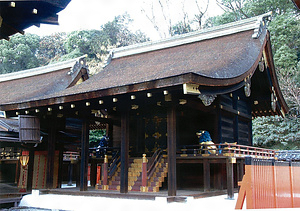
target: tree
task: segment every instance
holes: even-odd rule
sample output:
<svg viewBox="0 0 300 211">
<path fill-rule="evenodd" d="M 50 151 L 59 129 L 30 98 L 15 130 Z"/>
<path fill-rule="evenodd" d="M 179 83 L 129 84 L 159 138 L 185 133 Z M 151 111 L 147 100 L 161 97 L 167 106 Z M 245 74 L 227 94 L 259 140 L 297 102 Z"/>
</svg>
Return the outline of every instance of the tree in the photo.
<svg viewBox="0 0 300 211">
<path fill-rule="evenodd" d="M 178 23 L 172 27 L 172 35 L 178 35 L 187 33 L 192 31 L 192 29 L 189 23 L 181 22 Z"/>
<path fill-rule="evenodd" d="M 170 0 L 153 0 L 147 4 L 145 3 L 141 10 L 145 15 L 150 22 L 161 38 L 169 37 L 174 35 L 186 33 L 197 30 L 202 28 L 203 20 L 208 8 L 209 0 L 196 0 L 192 1 L 180 0 L 175 0 L 171 2 Z M 193 12 L 187 11 L 187 5 L 190 8 L 195 8 Z M 177 10 L 179 4 L 182 11 L 178 12 Z M 196 23 L 196 27 L 192 27 L 192 23 Z M 176 13 L 172 11 L 177 11 Z"/>
<path fill-rule="evenodd" d="M 96 59 L 101 60 L 101 55 L 107 53 L 108 39 L 108 37 L 106 33 L 102 31 L 98 30 L 83 30 L 79 31 L 74 31 L 69 34 L 68 35 L 65 42 L 65 46 L 67 53 L 73 55 L 77 56 L 78 53 L 82 55 L 86 54 L 91 59 Z"/>
<path fill-rule="evenodd" d="M 255 146 L 276 149 L 300 149 L 300 119 L 291 117 L 284 118 L 276 116 L 274 117 L 258 117 L 253 123 L 253 141 Z"/>
<path fill-rule="evenodd" d="M 124 13 L 123 15 L 116 16 L 113 21 L 111 21 L 105 24 L 101 27 L 101 29 L 106 36 L 108 40 L 108 43 L 110 47 L 120 47 L 142 42 L 149 41 L 149 37 L 148 39 L 145 34 L 144 34 L 140 31 L 133 32 L 130 30 L 130 26 L 134 20 L 130 18 L 130 17 L 128 13 Z"/>
<path fill-rule="evenodd" d="M 244 10 L 245 10 L 244 5 L 247 0 L 216 0 L 217 4 L 223 9 L 225 13 L 231 13 L 233 16 L 235 21 L 237 21 L 245 18 L 249 18 L 249 17 Z"/>
<path fill-rule="evenodd" d="M 195 20 L 198 24 L 199 28 L 197 29 L 201 29 L 202 27 L 203 18 L 208 9 L 209 4 L 209 0 L 207 0 L 206 7 L 202 8 L 201 7 L 198 1 L 199 0 L 195 0 L 195 4 L 196 4 L 198 11 L 196 15 L 195 13 Z"/>
<path fill-rule="evenodd" d="M 245 4 L 245 8 L 244 10 L 246 14 L 250 17 L 257 16 L 265 13 L 271 11 L 273 15 L 273 16 L 280 15 L 284 14 L 293 10 L 295 10 L 295 8 L 291 0 L 275 0 L 277 1 L 271 0 L 247 0 Z"/>
<path fill-rule="evenodd" d="M 274 61 L 278 71 L 282 72 L 283 71 L 287 71 L 292 69 L 296 67 L 300 60 L 300 20 L 298 15 L 292 11 L 288 11 L 286 12 L 275 16 L 269 25 L 268 28 L 271 34 L 272 48 L 274 56 Z"/>
<path fill-rule="evenodd" d="M 65 43 L 65 47 L 67 54 L 62 58 L 69 58 L 74 56 L 78 56 L 78 54 L 84 55 L 84 54 L 88 55 L 89 60 L 103 61 L 107 54 L 109 48 L 125 46 L 136 43 L 143 42 L 149 40 L 144 34 L 139 31 L 135 33 L 130 31 L 129 26 L 131 24 L 132 20 L 129 15 L 125 13 L 126 14 L 115 17 L 114 20 L 107 23 L 102 26 L 100 30 L 87 30 L 75 31 L 68 34 Z"/>
<path fill-rule="evenodd" d="M 36 56 L 39 46 L 39 36 L 30 34 L 23 35 L 17 34 L 13 36 L 12 35 L 10 41 L 0 40 L 0 73 L 8 73 L 28 69 L 36 67 L 41 64 Z"/>
<path fill-rule="evenodd" d="M 105 24 L 98 30 L 88 30 L 74 31 L 68 34 L 64 33 L 58 33 L 42 37 L 35 35 L 27 34 L 23 36 L 19 34 L 12 36 L 10 41 L 0 40 L 0 73 L 7 73 L 40 66 L 41 65 L 46 65 L 50 63 L 62 61 L 78 57 L 86 54 L 89 67 L 90 73 L 94 73 L 102 69 L 102 63 L 107 56 L 109 49 L 117 47 L 124 46 L 150 40 L 140 31 L 132 32 L 130 28 L 132 21 L 133 21 L 127 13 L 116 17 L 115 16 L 114 20 Z"/>
<path fill-rule="evenodd" d="M 151 1 L 150 4 L 146 5 L 145 1 L 144 4 L 145 5 L 141 10 L 145 15 L 147 18 L 151 23 L 155 29 L 159 34 L 160 38 L 164 38 L 168 37 L 172 35 L 172 19 L 170 13 L 170 1 L 168 0 L 158 0 L 156 1 Z"/>
<path fill-rule="evenodd" d="M 68 53 L 67 52 L 64 45 L 66 38 L 66 33 L 61 32 L 63 33 L 57 33 L 50 35 L 44 36 L 40 38 L 39 48 L 37 53 L 37 57 L 40 61 L 42 65 L 45 65 L 52 62 L 57 60 L 64 55 Z"/>
</svg>

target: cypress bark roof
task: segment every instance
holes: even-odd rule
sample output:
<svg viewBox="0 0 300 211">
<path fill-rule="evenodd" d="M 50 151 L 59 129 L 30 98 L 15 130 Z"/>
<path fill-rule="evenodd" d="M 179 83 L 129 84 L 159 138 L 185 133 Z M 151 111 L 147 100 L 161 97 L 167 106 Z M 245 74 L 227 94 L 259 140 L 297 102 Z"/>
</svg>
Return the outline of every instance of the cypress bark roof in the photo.
<svg viewBox="0 0 300 211">
<path fill-rule="evenodd" d="M 269 13 L 261 16 L 252 18 L 202 31 L 186 34 L 155 42 L 149 42 L 112 50 L 105 69 L 79 85 L 57 91 L 45 92 L 36 96 L 27 97 L 25 92 L 25 99 L 8 100 L 6 101 L 0 100 L 0 110 L 5 110 L 24 109 L 41 106 L 46 106 L 91 99 L 146 90 L 171 87 L 186 84 L 194 84 L 199 86 L 199 90 L 203 89 L 219 90 L 238 85 L 242 87 L 258 68 L 260 61 L 264 58 L 264 64 L 267 66 L 266 77 L 269 81 L 268 86 L 261 86 L 268 91 L 274 89 L 275 94 L 280 106 L 275 114 L 280 114 L 280 108 L 284 114 L 288 109 L 279 88 L 275 72 L 270 44 L 269 34 L 266 28 L 266 23 L 269 17 Z M 255 77 L 256 82 L 252 84 L 258 86 L 266 84 L 265 79 L 261 80 L 260 77 Z M 262 110 L 269 110 L 270 104 L 266 102 L 266 106 L 258 109 Z M 252 96 L 259 97 L 261 91 L 257 90 Z"/>
<path fill-rule="evenodd" d="M 33 99 L 37 99 L 52 93 L 56 93 L 69 87 L 73 85 L 82 77 L 87 75 L 87 67 L 83 56 L 78 58 L 74 59 L 63 62 L 57 63 L 42 67 L 35 68 L 17 72 L 6 74 L 0 75 L 0 100 L 1 104 L 14 104 L 27 101 Z"/>
</svg>

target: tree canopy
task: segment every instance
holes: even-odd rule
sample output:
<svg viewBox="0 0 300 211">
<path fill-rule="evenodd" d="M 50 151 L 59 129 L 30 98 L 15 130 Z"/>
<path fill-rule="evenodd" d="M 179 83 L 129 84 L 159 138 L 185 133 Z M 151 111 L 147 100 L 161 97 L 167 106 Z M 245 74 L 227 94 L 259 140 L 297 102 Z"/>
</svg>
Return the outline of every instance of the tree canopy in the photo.
<svg viewBox="0 0 300 211">
<path fill-rule="evenodd" d="M 18 34 L 13 36 L 12 36 L 10 41 L 0 40 L 0 73 L 8 73 L 20 70 L 32 68 L 36 67 L 40 65 L 40 61 L 36 55 L 38 51 L 39 47 L 39 43 L 40 39 L 39 36 L 30 34 L 25 36 Z"/>
<path fill-rule="evenodd" d="M 74 31 L 70 33 L 58 33 L 46 36 L 40 37 L 36 35 L 29 34 L 21 35 L 19 34 L 12 36 L 10 41 L 2 40 L 0 42 L 0 74 L 18 71 L 45 65 L 55 62 L 62 61 L 78 57 L 83 55 L 87 55 L 87 60 L 92 72 L 100 71 L 101 67 L 100 63 L 104 61 L 108 53 L 109 49 L 117 47 L 125 46 L 136 43 L 148 41 L 149 39 L 140 31 L 132 32 L 130 28 L 132 21 L 133 21 L 127 13 L 124 14 L 117 16 L 111 21 L 106 23 L 98 30 L 86 30 Z"/>
</svg>

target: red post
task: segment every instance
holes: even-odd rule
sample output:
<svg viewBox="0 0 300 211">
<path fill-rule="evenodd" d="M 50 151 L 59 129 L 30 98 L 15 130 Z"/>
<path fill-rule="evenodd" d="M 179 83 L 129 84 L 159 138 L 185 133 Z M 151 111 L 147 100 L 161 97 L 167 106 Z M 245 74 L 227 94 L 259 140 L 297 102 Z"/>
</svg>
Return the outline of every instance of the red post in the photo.
<svg viewBox="0 0 300 211">
<path fill-rule="evenodd" d="M 147 161 L 148 163 L 146 156 L 146 154 L 143 154 L 142 163 L 142 183 L 141 192 L 147 192 Z"/>
<path fill-rule="evenodd" d="M 106 154 L 105 156 L 103 166 L 103 190 L 108 190 L 108 158 Z"/>
</svg>

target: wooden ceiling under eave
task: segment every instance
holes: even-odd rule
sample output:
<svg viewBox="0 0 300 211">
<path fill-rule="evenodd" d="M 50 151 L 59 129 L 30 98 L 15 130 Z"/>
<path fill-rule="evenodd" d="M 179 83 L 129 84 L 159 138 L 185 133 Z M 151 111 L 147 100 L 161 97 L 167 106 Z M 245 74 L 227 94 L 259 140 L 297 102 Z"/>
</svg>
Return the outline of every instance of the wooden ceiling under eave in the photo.
<svg viewBox="0 0 300 211">
<path fill-rule="evenodd" d="M 298 9 L 299 11 L 300 9 L 300 0 L 292 0 L 295 5 Z"/>
<path fill-rule="evenodd" d="M 9 36 L 14 35 L 12 34 L 19 33 L 24 34 L 23 30 L 29 27 L 34 25 L 36 26 L 40 26 L 40 24 L 51 24 L 58 25 L 58 17 L 57 13 L 64 9 L 68 5 L 71 0 L 54 0 L 56 1 L 48 0 L 38 0 L 24 1 L 19 0 L 15 1 L 0 1 L 0 39 L 4 39 L 9 40 Z"/>
</svg>

